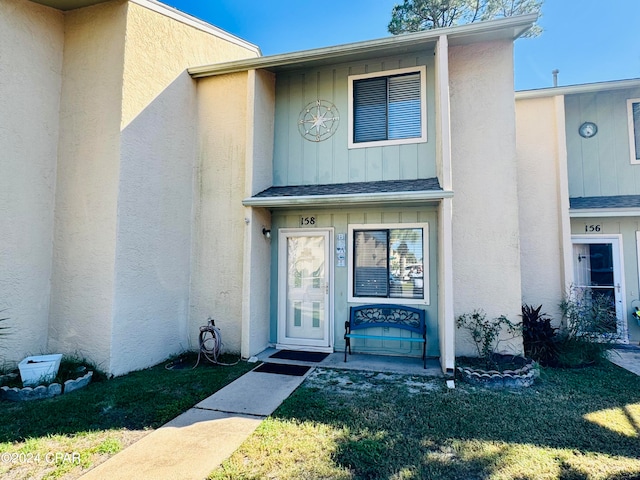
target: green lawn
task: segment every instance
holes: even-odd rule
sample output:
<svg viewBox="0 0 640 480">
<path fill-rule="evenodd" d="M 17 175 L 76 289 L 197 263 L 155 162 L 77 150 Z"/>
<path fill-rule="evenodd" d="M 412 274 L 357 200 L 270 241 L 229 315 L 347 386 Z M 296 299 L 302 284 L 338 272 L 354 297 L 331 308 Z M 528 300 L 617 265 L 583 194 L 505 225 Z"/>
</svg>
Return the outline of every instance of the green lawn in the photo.
<svg viewBox="0 0 640 480">
<path fill-rule="evenodd" d="M 21 402 L 0 401 L 0 479 L 28 479 L 77 478 L 88 468 L 101 462 L 218 390 L 256 365 L 244 362 L 232 367 L 202 364 L 196 369 L 167 370 L 164 363 L 155 367 L 113 379 L 93 383 L 83 389 L 50 399 Z M 188 367 L 195 365 L 196 357 L 192 356 L 188 361 Z M 220 361 L 229 361 L 234 359 L 226 358 Z"/>
<path fill-rule="evenodd" d="M 211 479 L 273 478 L 284 479 L 564 479 L 623 479 L 640 478 L 640 378 L 607 362 L 602 366 L 573 370 L 545 370 L 538 385 L 524 390 L 491 390 L 459 384 L 455 390 L 447 390 L 443 380 L 326 370 L 317 370 L 242 446 L 233 456 L 211 475 Z"/>
</svg>

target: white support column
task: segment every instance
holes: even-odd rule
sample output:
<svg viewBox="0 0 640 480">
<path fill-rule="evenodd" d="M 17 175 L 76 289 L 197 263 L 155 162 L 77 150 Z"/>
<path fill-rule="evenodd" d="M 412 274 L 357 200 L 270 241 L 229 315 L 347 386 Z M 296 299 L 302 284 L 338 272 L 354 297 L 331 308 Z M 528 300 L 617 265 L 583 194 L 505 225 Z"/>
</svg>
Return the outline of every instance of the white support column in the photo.
<svg viewBox="0 0 640 480">
<path fill-rule="evenodd" d="M 442 369 L 445 374 L 453 373 L 455 366 L 455 326 L 453 292 L 453 232 L 452 228 L 453 208 L 453 202 L 451 198 L 441 200 L 438 213 L 439 259 L 438 323 L 440 359 Z M 444 190 L 452 190 L 453 186 L 451 162 L 451 128 L 449 90 L 449 64 L 448 39 L 446 35 L 441 35 L 436 46 L 436 124 L 438 175 L 441 186 Z"/>
</svg>

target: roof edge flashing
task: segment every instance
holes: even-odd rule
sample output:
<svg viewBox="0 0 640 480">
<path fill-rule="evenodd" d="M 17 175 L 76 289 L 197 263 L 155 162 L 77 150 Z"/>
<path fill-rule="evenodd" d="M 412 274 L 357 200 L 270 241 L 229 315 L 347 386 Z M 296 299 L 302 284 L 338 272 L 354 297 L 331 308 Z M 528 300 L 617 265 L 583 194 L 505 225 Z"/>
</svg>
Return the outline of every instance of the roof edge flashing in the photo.
<svg viewBox="0 0 640 480">
<path fill-rule="evenodd" d="M 195 78 L 231 73 L 245 70 L 260 69 L 266 69 L 286 66 L 291 67 L 301 64 L 330 59 L 338 59 L 367 53 L 373 56 L 393 49 L 422 44 L 435 46 L 439 38 L 444 35 L 457 44 L 480 42 L 486 34 L 498 32 L 512 32 L 505 37 L 515 40 L 531 27 L 538 17 L 538 13 L 534 13 L 462 25 L 429 30 L 340 45 L 260 57 L 258 58 L 193 67 L 188 69 L 189 74 Z"/>
<path fill-rule="evenodd" d="M 421 203 L 429 201 L 436 201 L 445 198 L 449 198 L 453 197 L 453 191 L 436 190 L 436 191 L 387 192 L 360 194 L 322 195 L 283 196 L 277 197 L 250 197 L 243 200 L 243 206 L 260 207 L 271 207 L 271 208 L 307 205 L 320 206 L 347 205 L 358 205 L 382 203 L 386 204 L 409 203 Z"/>
</svg>

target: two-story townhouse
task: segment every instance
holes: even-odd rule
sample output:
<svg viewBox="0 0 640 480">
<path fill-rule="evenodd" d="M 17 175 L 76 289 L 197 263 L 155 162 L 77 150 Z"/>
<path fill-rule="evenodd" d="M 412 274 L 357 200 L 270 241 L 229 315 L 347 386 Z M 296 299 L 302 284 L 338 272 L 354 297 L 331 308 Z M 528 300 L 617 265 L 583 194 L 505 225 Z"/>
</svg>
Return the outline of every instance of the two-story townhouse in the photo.
<svg viewBox="0 0 640 480">
<path fill-rule="evenodd" d="M 456 355 L 473 352 L 463 336 L 456 345 L 455 316 L 479 307 L 494 316 L 504 314 L 516 320 L 521 306 L 518 204 L 513 87 L 513 40 L 529 28 L 535 16 L 526 16 L 303 52 L 190 68 L 189 73 L 198 80 L 203 183 L 225 188 L 225 179 L 216 177 L 215 165 L 221 162 L 247 167 L 243 196 L 244 220 L 250 233 L 245 237 L 242 351 L 246 357 L 271 344 L 279 348 L 331 351 L 344 348 L 344 323 L 351 305 L 401 303 L 427 311 L 427 356 L 439 358 L 445 371 L 452 371 Z M 212 299 L 228 280 L 216 276 L 216 258 L 212 256 L 194 283 L 212 307 L 222 299 Z M 357 345 L 359 351 L 419 356 L 420 348 L 409 342 L 366 340 Z M 215 190 L 200 205 L 201 225 L 210 224 L 220 215 Z M 247 82 L 247 91 L 227 88 L 240 78 Z"/>
<path fill-rule="evenodd" d="M 611 333 L 622 343 L 640 341 L 640 325 L 633 315 L 636 306 L 640 307 L 639 281 L 640 217 L 640 80 L 636 79 L 516 92 L 521 222 L 523 300 L 528 303 L 543 304 L 558 322 L 561 317 L 557 307 L 564 294 L 574 288 L 609 297 L 616 310 L 617 325 L 611 325 Z"/>
<path fill-rule="evenodd" d="M 17 361 L 25 354 L 55 351 L 85 355 L 114 376 L 151 365 L 183 349 L 196 348 L 200 326 L 211 316 L 222 330 L 225 349 L 249 357 L 272 345 L 282 348 L 333 351 L 344 347 L 343 329 L 350 305 L 400 303 L 425 310 L 427 318 L 427 355 L 439 359 L 445 373 L 453 371 L 456 355 L 474 352 L 466 337 L 455 332 L 455 316 L 481 307 L 491 316 L 519 317 L 521 300 L 521 231 L 513 81 L 513 41 L 535 22 L 535 16 L 524 16 L 288 54 L 261 57 L 257 47 L 152 0 L 70 0 L 62 4 L 48 1 L 8 0 L 0 4 L 0 93 L 11 113 L 0 118 L 0 143 L 4 152 L 0 220 L 11 227 L 0 245 L 0 295 L 16 333 L 7 338 L 7 361 Z M 358 351 L 420 356 L 420 350 L 408 342 L 388 340 L 357 343 Z M 522 351 L 517 340 L 512 351 Z"/>
</svg>

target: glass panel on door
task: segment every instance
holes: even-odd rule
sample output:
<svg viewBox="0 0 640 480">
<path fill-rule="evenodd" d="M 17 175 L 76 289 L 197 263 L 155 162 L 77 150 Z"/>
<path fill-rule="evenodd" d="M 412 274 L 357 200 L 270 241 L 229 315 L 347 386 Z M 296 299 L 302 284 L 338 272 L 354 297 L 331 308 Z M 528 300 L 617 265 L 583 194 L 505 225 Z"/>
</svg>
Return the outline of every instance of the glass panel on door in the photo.
<svg viewBox="0 0 640 480">
<path fill-rule="evenodd" d="M 581 243 L 573 245 L 574 257 L 574 275 L 575 287 L 582 296 L 582 300 L 591 304 L 610 308 L 613 312 L 617 312 L 620 301 L 619 296 L 620 284 L 615 267 L 613 247 L 613 243 Z M 610 315 L 607 324 L 596 326 L 597 333 L 609 333 L 614 334 L 618 333 L 618 323 L 615 319 L 615 315 Z"/>
<path fill-rule="evenodd" d="M 287 339 L 323 340 L 325 336 L 325 330 L 326 314 L 325 310 L 327 290 L 326 265 L 325 258 L 326 241 L 325 236 L 290 236 L 286 237 L 287 247 L 286 316 L 285 335 Z"/>
</svg>

